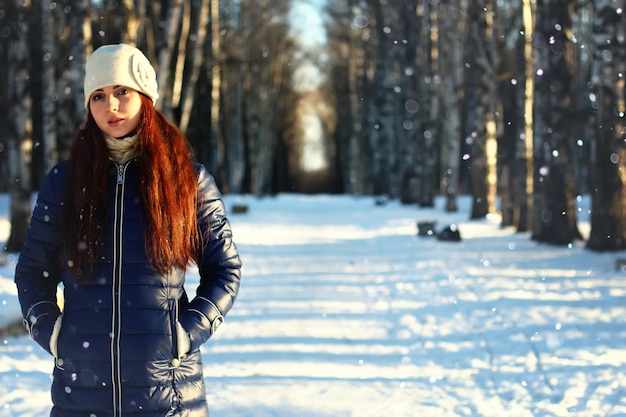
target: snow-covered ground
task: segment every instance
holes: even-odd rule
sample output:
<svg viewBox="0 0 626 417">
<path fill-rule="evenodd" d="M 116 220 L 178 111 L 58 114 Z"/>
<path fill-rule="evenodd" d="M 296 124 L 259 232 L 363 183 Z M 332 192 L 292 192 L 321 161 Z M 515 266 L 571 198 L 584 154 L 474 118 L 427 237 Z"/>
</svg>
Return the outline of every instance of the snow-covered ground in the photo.
<svg viewBox="0 0 626 417">
<path fill-rule="evenodd" d="M 283 195 L 259 200 L 242 196 L 225 196 L 226 205 L 249 204 L 249 213 L 229 215 L 244 264 L 240 297 L 217 335 L 203 347 L 208 398 L 212 417 L 331 417 L 550 416 L 609 417 L 626 416 L 626 272 L 615 269 L 616 261 L 626 257 L 624 252 L 600 254 L 587 251 L 581 241 L 566 249 L 538 244 L 509 228 L 500 228 L 498 218 L 469 222 L 469 198 L 460 198 L 459 213 L 445 213 L 441 199 L 433 210 L 404 206 L 394 202 L 378 207 L 370 197 Z M 26 337 L 4 339 L 0 345 L 0 417 L 32 417 L 48 415 L 51 358 Z M 0 267 L 0 323 L 20 317 L 12 280 L 16 258 L 9 256 L 7 265 Z M 446 242 L 416 235 L 416 221 L 436 219 L 438 228 L 456 222 L 464 241 Z M 8 238 L 8 196 L 0 194 L 0 244 Z M 580 231 L 588 233 L 588 200 L 580 200 Z M 190 288 L 197 279 L 196 273 L 189 274 Z"/>
</svg>

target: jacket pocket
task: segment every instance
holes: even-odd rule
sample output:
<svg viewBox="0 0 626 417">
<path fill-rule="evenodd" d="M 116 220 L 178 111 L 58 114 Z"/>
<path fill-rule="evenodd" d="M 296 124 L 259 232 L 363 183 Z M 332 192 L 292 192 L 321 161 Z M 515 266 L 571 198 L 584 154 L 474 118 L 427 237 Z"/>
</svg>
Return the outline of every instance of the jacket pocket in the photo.
<svg viewBox="0 0 626 417">
<path fill-rule="evenodd" d="M 169 306 L 170 322 L 172 337 L 172 357 L 173 355 L 172 367 L 177 367 L 180 365 L 181 359 L 189 353 L 191 345 L 190 336 L 178 320 L 178 303 L 174 300 L 169 300 Z"/>
<path fill-rule="evenodd" d="M 179 321 L 176 321 L 177 331 L 177 336 L 178 354 L 180 358 L 186 356 L 190 351 L 191 347 L 191 343 L 190 336 Z"/>
</svg>

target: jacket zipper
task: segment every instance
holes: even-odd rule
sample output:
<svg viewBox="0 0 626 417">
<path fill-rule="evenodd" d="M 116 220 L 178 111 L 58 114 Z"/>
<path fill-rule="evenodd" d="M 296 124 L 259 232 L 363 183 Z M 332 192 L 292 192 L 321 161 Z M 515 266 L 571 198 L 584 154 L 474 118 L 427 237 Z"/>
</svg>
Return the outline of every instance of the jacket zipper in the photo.
<svg viewBox="0 0 626 417">
<path fill-rule="evenodd" d="M 170 369 L 177 368 L 180 364 L 180 359 L 178 353 L 178 331 L 177 327 L 178 319 L 178 310 L 176 301 L 173 299 L 169 299 L 170 319 L 170 324 L 172 336 L 172 355 L 173 359 L 170 364 Z"/>
<path fill-rule="evenodd" d="M 124 202 L 125 174 L 128 163 L 121 165 L 116 163 L 117 173 L 117 178 L 115 190 L 113 237 L 113 259 L 112 292 L 111 361 L 113 404 L 113 417 L 121 416 L 122 402 L 120 342 L 121 334 L 121 291 L 122 279 L 121 275 L 122 267 L 123 224 L 124 214 Z"/>
</svg>

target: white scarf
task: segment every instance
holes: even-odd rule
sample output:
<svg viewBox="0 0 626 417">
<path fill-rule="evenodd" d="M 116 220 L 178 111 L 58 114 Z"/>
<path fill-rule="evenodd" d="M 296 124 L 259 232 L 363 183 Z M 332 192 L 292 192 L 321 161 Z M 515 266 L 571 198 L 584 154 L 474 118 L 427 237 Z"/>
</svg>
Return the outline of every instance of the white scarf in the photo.
<svg viewBox="0 0 626 417">
<path fill-rule="evenodd" d="M 113 137 L 108 135 L 104 134 L 105 141 L 110 153 L 110 158 L 119 164 L 123 164 L 137 156 L 138 152 L 136 146 L 138 139 L 137 134 L 119 139 Z"/>
</svg>

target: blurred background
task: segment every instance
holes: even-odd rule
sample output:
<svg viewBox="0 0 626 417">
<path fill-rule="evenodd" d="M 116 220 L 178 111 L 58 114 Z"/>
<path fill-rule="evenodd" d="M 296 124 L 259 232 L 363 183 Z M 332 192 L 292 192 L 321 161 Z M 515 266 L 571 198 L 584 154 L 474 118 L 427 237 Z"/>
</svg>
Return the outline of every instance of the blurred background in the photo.
<svg viewBox="0 0 626 417">
<path fill-rule="evenodd" d="M 66 157 L 75 132 L 85 118 L 82 87 L 85 58 L 101 44 L 125 42 L 141 48 L 157 69 L 160 98 L 156 106 L 178 124 L 194 147 L 197 159 L 208 167 L 224 193 L 269 196 L 287 192 L 372 195 L 422 207 L 432 207 L 436 196 L 445 196 L 447 211 L 457 211 L 457 195 L 472 195 L 471 219 L 499 211 L 504 223 L 532 233 L 533 239 L 564 246 L 581 237 L 577 227 L 576 199 L 584 193 L 592 196 L 591 232 L 587 246 L 601 251 L 626 249 L 626 222 L 624 178 L 626 155 L 624 113 L 626 54 L 624 0 L 171 0 L 157 2 L 142 0 L 0 0 L 0 192 L 10 193 L 12 233 L 6 250 L 19 250 L 31 207 L 30 198 L 51 166 Z"/>
</svg>

